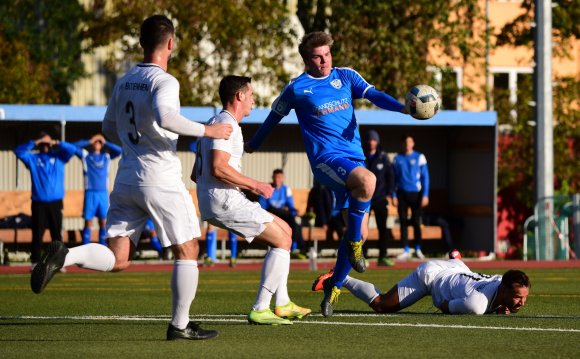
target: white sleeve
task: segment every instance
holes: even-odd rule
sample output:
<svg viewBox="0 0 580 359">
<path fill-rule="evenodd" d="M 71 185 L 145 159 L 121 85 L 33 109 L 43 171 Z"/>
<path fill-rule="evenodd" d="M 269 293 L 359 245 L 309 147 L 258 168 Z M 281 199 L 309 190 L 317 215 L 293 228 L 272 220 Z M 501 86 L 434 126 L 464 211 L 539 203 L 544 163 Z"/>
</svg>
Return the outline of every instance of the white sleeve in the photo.
<svg viewBox="0 0 580 359">
<path fill-rule="evenodd" d="M 218 150 L 226 152 L 230 154 L 232 154 L 232 149 L 234 141 L 234 139 L 238 135 L 238 131 L 240 131 L 240 128 L 236 126 L 232 126 L 234 130 L 233 131 L 229 139 L 212 139 L 210 147 L 211 150 Z M 224 123 L 228 123 L 226 122 L 221 122 Z"/>
<path fill-rule="evenodd" d="M 157 84 L 153 94 L 153 108 L 157 122 L 160 127 L 175 133 L 182 135 L 198 137 L 203 137 L 205 132 L 205 125 L 192 121 L 186 118 L 180 114 L 179 91 L 179 83 L 173 76 L 167 76 Z"/>
<path fill-rule="evenodd" d="M 466 297 L 459 299 L 454 299 L 449 302 L 449 312 L 452 314 L 475 314 L 480 315 L 485 314 L 488 304 L 488 300 L 486 296 L 479 292 L 475 291 Z"/>
<path fill-rule="evenodd" d="M 106 111 L 102 124 L 102 132 L 108 139 L 114 143 L 118 144 L 122 144 L 122 142 L 118 136 L 116 124 L 116 119 L 114 116 L 116 112 L 114 108 L 116 101 L 117 88 L 115 87 L 114 89 L 108 105 Z"/>
</svg>

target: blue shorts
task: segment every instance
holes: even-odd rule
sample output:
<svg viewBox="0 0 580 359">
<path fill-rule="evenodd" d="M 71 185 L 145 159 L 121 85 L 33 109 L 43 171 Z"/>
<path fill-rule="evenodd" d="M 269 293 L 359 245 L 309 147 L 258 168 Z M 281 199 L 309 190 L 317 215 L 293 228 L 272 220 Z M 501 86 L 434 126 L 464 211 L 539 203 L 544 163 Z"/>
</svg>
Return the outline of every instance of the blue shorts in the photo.
<svg viewBox="0 0 580 359">
<path fill-rule="evenodd" d="M 348 207 L 348 200 L 349 192 L 346 186 L 347 179 L 350 174 L 355 168 L 360 167 L 366 168 L 364 161 L 354 160 L 342 157 L 333 156 L 331 157 L 325 158 L 318 162 L 312 164 L 312 170 L 315 178 L 323 185 L 332 190 L 335 198 L 335 204 L 334 208 L 339 210 Z"/>
<path fill-rule="evenodd" d="M 83 216 L 84 220 L 91 220 L 95 217 L 102 219 L 106 219 L 107 215 L 107 211 L 109 206 L 109 195 L 107 191 L 85 191 L 84 199 Z"/>
</svg>

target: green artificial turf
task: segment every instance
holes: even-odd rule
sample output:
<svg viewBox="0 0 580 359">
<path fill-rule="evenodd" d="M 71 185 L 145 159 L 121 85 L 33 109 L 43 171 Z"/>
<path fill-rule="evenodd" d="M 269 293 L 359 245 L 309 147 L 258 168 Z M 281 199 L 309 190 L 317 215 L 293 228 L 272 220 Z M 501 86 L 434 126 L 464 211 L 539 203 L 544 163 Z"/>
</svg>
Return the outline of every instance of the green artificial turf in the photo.
<svg viewBox="0 0 580 359">
<path fill-rule="evenodd" d="M 165 334 L 171 310 L 170 273 L 59 274 L 39 296 L 30 292 L 28 275 L 0 275 L 0 358 L 78 358 L 82 357 L 157 358 L 314 358 L 427 357 L 431 358 L 452 357 L 577 357 L 580 352 L 580 269 L 536 269 L 527 271 L 533 283 L 526 307 L 516 316 L 455 316 L 436 314 L 429 297 L 397 315 L 376 315 L 363 303 L 344 290 L 335 316 L 326 319 L 318 314 L 321 294 L 310 292 L 310 286 L 317 273 L 296 270 L 289 275 L 289 291 L 294 303 L 314 309 L 314 314 L 290 326 L 277 327 L 251 326 L 245 322 L 245 317 L 254 299 L 260 275 L 258 271 L 201 271 L 198 292 L 191 310 L 192 319 L 202 321 L 204 327 L 218 330 L 220 334 L 216 340 L 188 342 L 166 342 Z M 372 270 L 356 277 L 373 282 L 384 292 L 410 272 L 406 270 Z M 485 273 L 500 273 L 504 270 L 491 271 Z"/>
</svg>

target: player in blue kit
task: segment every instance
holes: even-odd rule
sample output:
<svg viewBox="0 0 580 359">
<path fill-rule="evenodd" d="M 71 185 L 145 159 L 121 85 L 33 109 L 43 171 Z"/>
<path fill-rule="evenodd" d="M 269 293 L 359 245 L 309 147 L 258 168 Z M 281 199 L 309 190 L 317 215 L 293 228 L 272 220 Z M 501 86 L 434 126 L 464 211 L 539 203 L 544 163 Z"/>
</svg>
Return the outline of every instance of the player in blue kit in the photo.
<svg viewBox="0 0 580 359">
<path fill-rule="evenodd" d="M 74 143 L 77 147 L 76 156 L 81 159 L 83 166 L 84 186 L 85 190 L 84 194 L 83 217 L 85 221 L 84 227 L 82 233 L 82 241 L 84 245 L 91 241 L 91 233 L 92 219 L 96 216 L 99 222 L 99 243 L 105 245 L 105 241 L 106 227 L 105 227 L 107 212 L 109 205 L 108 180 L 109 170 L 111 160 L 121 155 L 122 150 L 120 146 L 114 144 L 106 141 L 102 135 L 98 134 L 93 136 L 90 140 L 81 140 Z M 104 147 L 108 152 L 101 151 Z M 88 146 L 88 150 L 84 148 Z"/>
<path fill-rule="evenodd" d="M 353 106 L 353 99 L 366 98 L 379 107 L 391 111 L 406 113 L 405 106 L 389 95 L 377 90 L 358 73 L 350 68 L 333 68 L 330 48 L 333 42 L 332 37 L 324 32 L 314 32 L 306 35 L 299 46 L 299 51 L 307 70 L 287 85 L 272 106 L 272 110 L 253 138 L 246 146 L 246 152 L 251 152 L 258 148 L 276 124 L 294 108 L 297 115 L 307 153 L 313 173 L 317 180 L 332 190 L 337 200 L 337 208 L 347 208 L 347 231 L 345 240 L 341 242 L 333 276 L 329 281 L 325 281 L 324 296 L 321 306 L 323 316 L 330 316 L 337 301 L 343 281 L 352 267 L 360 273 L 367 269 L 362 251 L 362 244 L 367 235 L 368 229 L 366 225 L 370 203 L 375 187 L 375 177 L 364 165 L 365 158 Z"/>
</svg>

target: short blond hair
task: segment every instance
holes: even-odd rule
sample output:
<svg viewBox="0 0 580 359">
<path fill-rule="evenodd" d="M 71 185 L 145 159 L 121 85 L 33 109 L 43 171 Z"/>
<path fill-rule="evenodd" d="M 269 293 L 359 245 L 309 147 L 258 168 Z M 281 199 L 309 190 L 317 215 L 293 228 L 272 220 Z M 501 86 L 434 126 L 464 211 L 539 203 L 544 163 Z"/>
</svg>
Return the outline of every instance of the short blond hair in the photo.
<svg viewBox="0 0 580 359">
<path fill-rule="evenodd" d="M 315 48 L 323 46 L 327 46 L 331 47 L 333 43 L 333 39 L 332 39 L 331 35 L 321 31 L 313 32 L 307 34 L 303 37 L 301 42 L 298 47 L 300 55 L 305 59 L 312 51 Z"/>
</svg>

